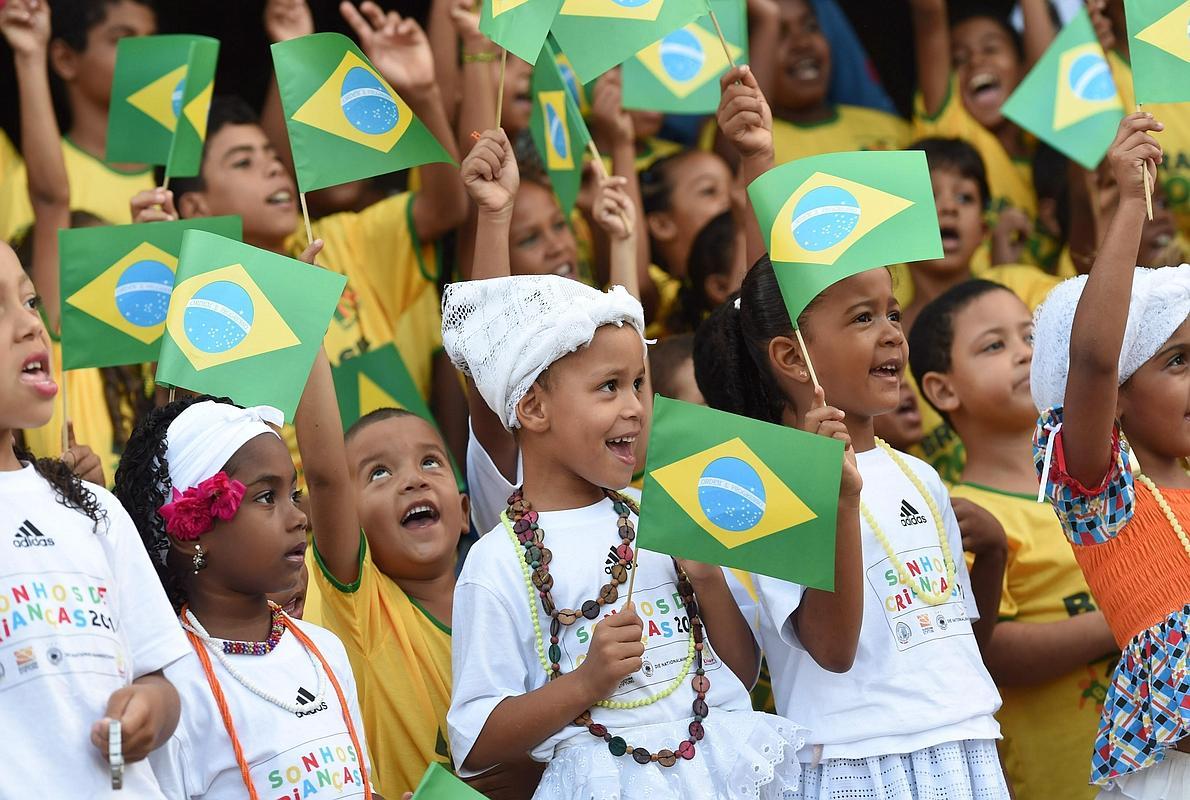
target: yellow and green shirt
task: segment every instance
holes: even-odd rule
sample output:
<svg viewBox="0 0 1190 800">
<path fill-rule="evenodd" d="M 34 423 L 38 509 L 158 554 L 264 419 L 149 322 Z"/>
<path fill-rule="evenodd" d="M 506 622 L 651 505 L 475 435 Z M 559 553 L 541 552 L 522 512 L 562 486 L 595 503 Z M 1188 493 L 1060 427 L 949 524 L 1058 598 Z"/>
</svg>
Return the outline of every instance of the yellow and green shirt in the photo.
<svg viewBox="0 0 1190 800">
<path fill-rule="evenodd" d="M 773 140 L 775 161 L 778 165 L 801 158 L 833 152 L 865 150 L 901 150 L 910 143 L 910 126 L 905 120 L 886 112 L 859 106 L 837 105 L 832 107 L 830 117 L 819 122 L 797 123 L 773 117 Z M 701 132 L 699 145 L 703 150 L 713 149 L 717 128 L 712 119 Z"/>
</svg>

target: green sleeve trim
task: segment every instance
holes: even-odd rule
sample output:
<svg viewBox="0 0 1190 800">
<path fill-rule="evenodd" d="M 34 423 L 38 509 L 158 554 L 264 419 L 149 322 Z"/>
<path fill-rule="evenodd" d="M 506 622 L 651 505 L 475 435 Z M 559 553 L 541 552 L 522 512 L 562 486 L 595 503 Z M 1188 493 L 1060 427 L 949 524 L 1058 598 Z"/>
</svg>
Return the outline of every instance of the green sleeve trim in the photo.
<svg viewBox="0 0 1190 800">
<path fill-rule="evenodd" d="M 354 594 L 361 586 L 363 565 L 366 552 L 366 539 L 361 528 L 358 561 L 358 570 L 356 580 L 349 584 L 341 582 L 334 576 L 326 565 L 318 549 L 316 541 L 312 543 L 315 560 L 324 578 L 339 592 L 347 594 Z"/>
<path fill-rule="evenodd" d="M 405 209 L 406 222 L 420 274 L 426 281 L 436 285 L 441 275 L 442 263 L 442 255 L 440 246 L 433 245 L 435 266 L 436 272 L 431 273 L 428 269 L 422 254 L 422 246 L 413 215 L 414 204 L 417 198 L 417 193 L 411 193 Z"/>
<path fill-rule="evenodd" d="M 924 104 L 924 96 L 921 100 L 921 113 L 918 115 L 916 107 L 914 110 L 916 116 L 922 121 L 932 123 L 937 122 L 946 111 L 953 99 L 952 97 L 956 83 L 955 75 L 953 73 L 948 77 L 947 90 L 942 102 L 936 114 L 931 115 L 927 113 Z"/>
<path fill-rule="evenodd" d="M 450 627 L 445 625 L 426 610 L 417 600 L 407 593 L 405 593 L 407 598 L 412 605 L 420 612 L 437 628 L 448 636 L 452 636 L 452 631 Z"/>
</svg>

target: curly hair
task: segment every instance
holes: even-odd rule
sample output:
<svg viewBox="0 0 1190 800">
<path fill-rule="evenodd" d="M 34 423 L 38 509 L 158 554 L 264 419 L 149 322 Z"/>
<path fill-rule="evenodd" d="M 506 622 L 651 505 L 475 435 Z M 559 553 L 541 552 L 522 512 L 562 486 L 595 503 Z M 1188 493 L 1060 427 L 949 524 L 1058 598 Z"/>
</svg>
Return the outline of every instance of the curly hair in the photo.
<svg viewBox="0 0 1190 800">
<path fill-rule="evenodd" d="M 170 600 L 177 610 L 187 600 L 182 572 L 169 564 L 170 542 L 158 509 L 167 501 L 171 487 L 166 456 L 168 427 L 187 408 L 197 402 L 210 401 L 234 404 L 230 399 L 203 395 L 180 399 L 151 411 L 138 425 L 130 437 L 116 472 L 114 493 L 133 521 Z"/>
<path fill-rule="evenodd" d="M 78 511 L 93 522 L 93 531 L 97 532 L 99 524 L 107 519 L 106 510 L 100 505 L 96 496 L 74 472 L 59 458 L 36 458 L 27 450 L 20 446 L 15 446 L 14 452 L 18 460 L 32 465 L 37 474 L 50 484 L 60 504 L 70 509 Z"/>
</svg>

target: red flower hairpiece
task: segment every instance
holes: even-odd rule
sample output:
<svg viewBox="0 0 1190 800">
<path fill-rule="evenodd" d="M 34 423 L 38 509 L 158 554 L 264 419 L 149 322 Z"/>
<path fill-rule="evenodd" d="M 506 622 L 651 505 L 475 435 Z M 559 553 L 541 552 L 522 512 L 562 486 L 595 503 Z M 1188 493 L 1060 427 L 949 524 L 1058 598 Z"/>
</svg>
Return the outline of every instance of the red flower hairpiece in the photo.
<svg viewBox="0 0 1190 800">
<path fill-rule="evenodd" d="M 226 521 L 234 518 L 245 492 L 245 486 L 237 480 L 231 479 L 222 470 L 195 486 L 180 492 L 173 487 L 170 502 L 161 506 L 157 511 L 165 521 L 167 532 L 182 541 L 193 540 L 211 530 L 216 519 Z"/>
</svg>

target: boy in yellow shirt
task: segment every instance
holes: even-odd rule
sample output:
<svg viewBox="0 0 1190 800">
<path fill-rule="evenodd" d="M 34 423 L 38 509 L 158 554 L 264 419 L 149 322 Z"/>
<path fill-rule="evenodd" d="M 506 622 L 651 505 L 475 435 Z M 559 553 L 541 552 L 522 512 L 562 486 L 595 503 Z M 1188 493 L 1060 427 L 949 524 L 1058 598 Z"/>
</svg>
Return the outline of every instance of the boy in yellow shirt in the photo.
<svg viewBox="0 0 1190 800">
<path fill-rule="evenodd" d="M 1090 759 L 1099 719 L 1099 706 L 1115 645 L 1052 510 L 1036 502 L 1037 487 L 1032 455 L 1032 438 L 1037 415 L 1029 388 L 1033 314 L 1013 292 L 996 283 L 974 279 L 949 290 L 923 308 L 909 336 L 910 364 L 928 402 L 961 436 L 968 458 L 952 497 L 969 499 L 993 514 L 1006 530 L 1009 549 L 998 622 L 983 650 L 984 660 L 1001 691 L 1003 705 L 997 715 L 1003 732 L 1002 755 L 1017 800 L 1093 798 L 1097 789 L 1088 785 Z"/>
<path fill-rule="evenodd" d="M 85 211 L 114 224 L 131 222 L 126 198 L 153 185 L 152 171 L 142 165 L 111 165 L 104 163 L 111 85 L 117 44 L 122 37 L 155 34 L 156 17 L 149 3 L 138 0 L 52 0 L 52 36 L 49 49 L 49 62 L 64 88 L 69 110 L 70 127 L 61 142 L 70 187 L 71 209 Z M 28 196 L 26 165 L 11 141 L 0 131 L 0 238 L 9 241 L 32 224 L 33 212 Z"/>
</svg>

